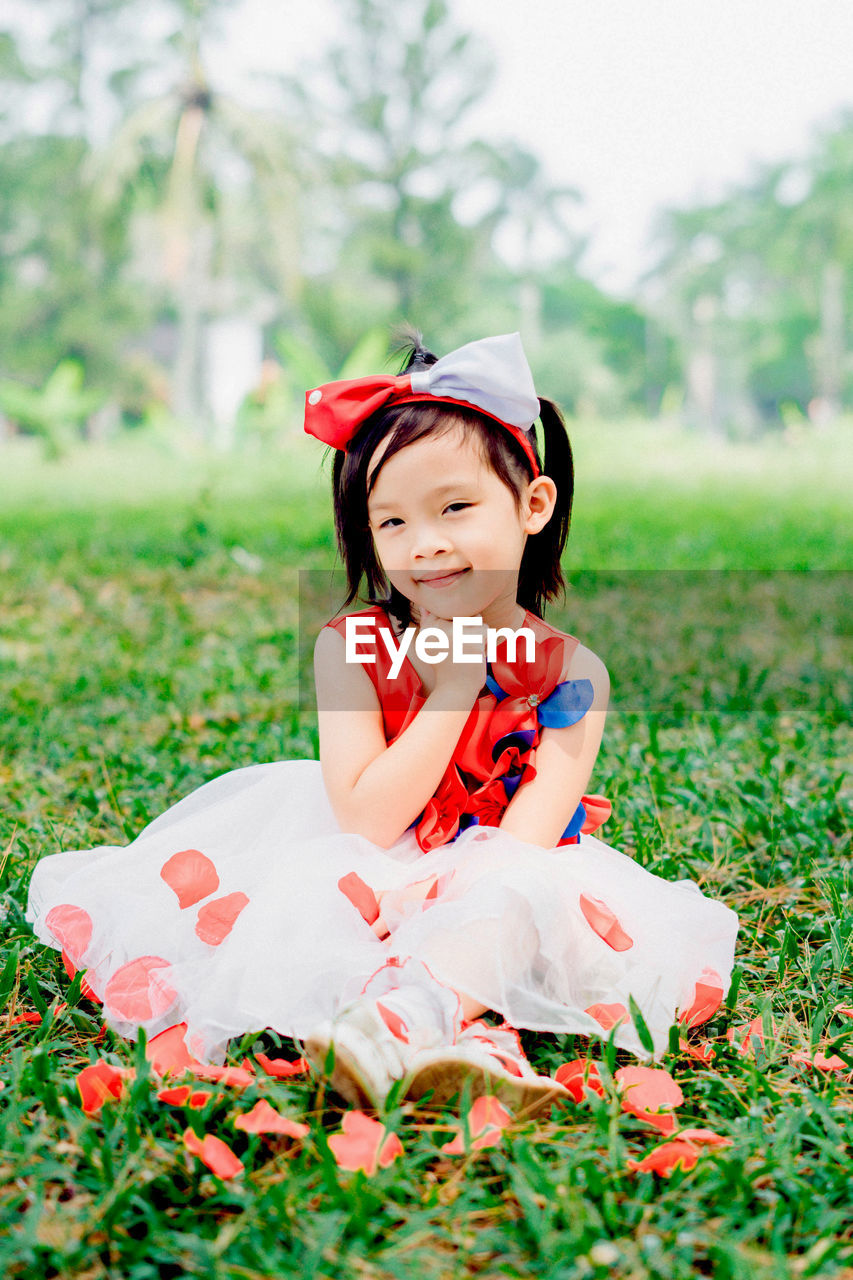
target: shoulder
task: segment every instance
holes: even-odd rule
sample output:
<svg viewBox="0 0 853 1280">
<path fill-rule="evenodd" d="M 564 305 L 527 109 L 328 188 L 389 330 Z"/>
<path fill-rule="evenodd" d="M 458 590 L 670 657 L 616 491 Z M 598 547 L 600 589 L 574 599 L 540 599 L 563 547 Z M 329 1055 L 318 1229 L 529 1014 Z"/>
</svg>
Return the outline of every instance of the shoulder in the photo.
<svg viewBox="0 0 853 1280">
<path fill-rule="evenodd" d="M 338 634 L 344 636 L 347 629 L 347 622 L 351 619 L 374 619 L 377 623 L 385 619 L 384 613 L 380 606 L 369 606 L 360 610 L 334 617 L 324 624 L 319 634 L 318 639 L 326 633 Z"/>
<path fill-rule="evenodd" d="M 610 683 L 607 667 L 598 655 L 584 645 L 578 643 L 568 657 L 563 679 L 572 680 L 586 679 L 591 682 L 596 693 L 597 697 L 609 693 Z"/>
<path fill-rule="evenodd" d="M 348 646 L 345 633 L 344 618 L 326 624 L 321 629 L 314 644 L 314 669 L 318 706 L 318 710 L 335 710 L 374 709 L 378 704 L 374 687 L 363 662 L 358 660 L 348 660 Z M 362 611 L 352 617 L 362 617 L 370 611 Z"/>
<path fill-rule="evenodd" d="M 563 642 L 564 650 L 564 658 L 561 681 L 588 679 L 593 686 L 598 704 L 609 695 L 610 683 L 608 670 L 600 657 L 571 634 L 562 631 L 534 615 L 528 614 L 527 623 L 533 625 L 534 629 L 539 635 L 553 637 Z"/>
</svg>

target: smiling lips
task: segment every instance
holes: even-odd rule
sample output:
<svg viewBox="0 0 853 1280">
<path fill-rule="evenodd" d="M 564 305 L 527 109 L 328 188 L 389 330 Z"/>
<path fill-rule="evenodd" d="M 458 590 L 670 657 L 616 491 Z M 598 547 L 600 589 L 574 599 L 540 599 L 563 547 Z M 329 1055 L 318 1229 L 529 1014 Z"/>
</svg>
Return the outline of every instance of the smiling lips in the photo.
<svg viewBox="0 0 853 1280">
<path fill-rule="evenodd" d="M 467 568 L 450 572 L 420 577 L 416 580 L 419 585 L 425 585 L 431 587 L 442 587 L 450 584 L 468 572 Z"/>
</svg>

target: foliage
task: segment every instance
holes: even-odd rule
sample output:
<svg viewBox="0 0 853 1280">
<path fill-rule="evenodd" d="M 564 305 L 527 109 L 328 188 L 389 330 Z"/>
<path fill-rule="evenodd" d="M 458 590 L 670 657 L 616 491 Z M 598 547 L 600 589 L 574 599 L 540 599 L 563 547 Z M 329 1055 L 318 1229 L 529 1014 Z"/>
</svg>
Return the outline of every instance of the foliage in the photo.
<svg viewBox="0 0 853 1280">
<path fill-rule="evenodd" d="M 159 1103 L 141 1047 L 101 1033 L 97 1013 L 68 980 L 56 953 L 35 944 L 22 916 L 30 867 L 53 850 L 125 842 L 168 803 L 217 773 L 252 761 L 313 755 L 317 740 L 308 689 L 299 690 L 297 569 L 332 563 L 327 504 L 313 449 L 236 464 L 166 452 L 77 450 L 62 473 L 16 464 L 0 476 L 2 829 L 0 989 L 8 1002 L 0 1030 L 0 1142 L 3 1274 L 10 1277 L 305 1276 L 618 1276 L 675 1280 L 708 1273 L 729 1280 L 846 1276 L 853 1262 L 849 1224 L 850 1083 L 791 1059 L 820 1050 L 853 1064 L 850 1017 L 850 826 L 842 773 L 850 754 L 849 576 L 835 572 L 778 572 L 810 552 L 813 564 L 849 563 L 850 544 L 825 542 L 821 458 L 780 469 L 776 441 L 697 462 L 691 440 L 671 440 L 672 479 L 655 467 L 667 457 L 649 433 L 605 432 L 593 425 L 577 439 L 582 501 L 570 545 L 571 590 L 567 607 L 551 616 L 605 656 L 613 678 L 614 702 L 593 783 L 615 801 L 605 838 L 665 878 L 691 878 L 740 913 L 736 977 L 726 1005 L 699 1031 L 716 1055 L 703 1063 L 674 1048 L 664 1062 L 684 1091 L 680 1121 L 732 1139 L 668 1178 L 627 1168 L 655 1143 L 646 1123 L 625 1114 L 610 1093 L 560 1105 L 548 1122 L 511 1124 L 499 1143 L 461 1158 L 441 1153 L 467 1113 L 465 1100 L 436 1113 L 391 1101 L 381 1121 L 400 1138 L 405 1153 L 370 1177 L 337 1168 L 328 1142 L 341 1126 L 336 1101 L 301 1077 L 254 1080 L 240 1097 L 214 1081 L 203 1112 Z M 599 1042 L 524 1033 L 525 1049 L 543 1072 L 589 1052 L 606 1083 L 631 1057 Z M 84 1116 L 74 1078 L 97 1055 L 138 1073 L 125 1095 Z M 262 1098 L 311 1127 L 304 1141 L 273 1145 L 231 1123 Z M 183 1133 L 217 1132 L 234 1147 L 246 1171 L 224 1182 L 188 1152 Z M 270 1033 L 234 1046 L 233 1063 L 258 1050 L 292 1059 L 297 1049 Z M 751 457 L 764 486 L 759 500 L 734 469 L 734 457 Z M 739 1053 L 743 1027 L 758 1016 L 766 1034 Z M 9 1020 L 29 1009 L 44 1014 L 40 1024 Z"/>
</svg>

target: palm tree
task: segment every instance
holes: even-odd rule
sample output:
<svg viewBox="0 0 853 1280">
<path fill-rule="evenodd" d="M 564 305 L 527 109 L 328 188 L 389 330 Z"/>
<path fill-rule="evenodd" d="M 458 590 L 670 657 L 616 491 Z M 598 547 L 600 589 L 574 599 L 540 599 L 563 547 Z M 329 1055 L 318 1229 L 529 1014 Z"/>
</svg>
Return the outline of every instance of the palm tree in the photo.
<svg viewBox="0 0 853 1280">
<path fill-rule="evenodd" d="M 97 158 L 92 178 L 106 208 L 124 202 L 148 239 L 148 251 L 155 259 L 155 273 L 176 316 L 177 338 L 173 370 L 172 407 L 177 416 L 200 429 L 206 411 L 203 383 L 203 332 L 206 319 L 220 310 L 249 305 L 262 317 L 283 303 L 294 305 L 300 289 L 298 196 L 300 170 L 304 167 L 295 136 L 280 116 L 252 109 L 211 87 L 201 53 L 208 21 L 235 0 L 204 4 L 199 0 L 179 0 L 185 19 L 177 42 L 182 70 L 171 88 L 132 109 Z"/>
</svg>

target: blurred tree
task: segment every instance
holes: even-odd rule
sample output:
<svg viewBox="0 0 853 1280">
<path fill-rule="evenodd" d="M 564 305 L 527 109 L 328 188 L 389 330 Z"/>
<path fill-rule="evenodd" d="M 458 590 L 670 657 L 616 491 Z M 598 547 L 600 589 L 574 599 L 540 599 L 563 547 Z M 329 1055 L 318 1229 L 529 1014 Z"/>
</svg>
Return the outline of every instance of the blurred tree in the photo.
<svg viewBox="0 0 853 1280">
<path fill-rule="evenodd" d="M 177 416 L 201 429 L 206 417 L 204 350 L 204 323 L 218 312 L 241 311 L 259 327 L 282 305 L 294 309 L 300 289 L 298 193 L 301 166 L 293 130 L 280 116 L 251 109 L 211 87 L 204 64 L 203 43 L 214 33 L 217 17 L 237 0 L 170 0 L 179 22 L 171 43 L 179 55 L 179 72 L 171 89 L 131 109 L 99 157 L 93 176 L 101 206 L 113 209 L 130 196 L 139 234 L 139 248 L 145 271 L 159 282 L 164 301 L 174 312 L 176 328 L 172 405 Z"/>
<path fill-rule="evenodd" d="M 472 37 L 457 30 L 445 0 L 339 0 L 346 37 L 310 76 L 308 91 L 317 124 L 317 143 L 327 158 L 327 184 L 311 197 L 313 237 L 308 250 L 322 265 L 305 297 L 316 326 L 331 327 L 334 350 L 324 353 L 333 366 L 354 346 L 362 329 L 385 320 L 417 322 L 438 343 L 463 331 L 467 309 L 493 262 L 494 194 L 488 186 L 499 156 L 484 145 L 461 142 L 459 125 L 489 84 L 492 63 Z"/>
<path fill-rule="evenodd" d="M 851 400 L 853 377 L 850 361 L 853 309 L 853 237 L 848 194 L 853 176 L 853 114 L 848 113 L 820 135 L 811 154 L 802 160 L 762 166 L 755 179 L 712 206 L 667 212 L 657 227 L 662 252 L 652 277 L 663 288 L 662 318 L 682 337 L 685 374 L 693 420 L 721 430 L 727 418 L 750 416 L 746 396 L 766 420 L 780 422 L 786 401 L 795 404 L 803 414 L 814 401 L 830 416 Z"/>
</svg>

